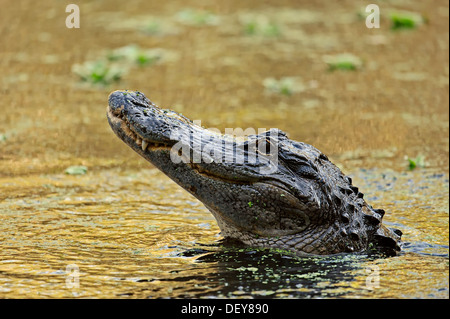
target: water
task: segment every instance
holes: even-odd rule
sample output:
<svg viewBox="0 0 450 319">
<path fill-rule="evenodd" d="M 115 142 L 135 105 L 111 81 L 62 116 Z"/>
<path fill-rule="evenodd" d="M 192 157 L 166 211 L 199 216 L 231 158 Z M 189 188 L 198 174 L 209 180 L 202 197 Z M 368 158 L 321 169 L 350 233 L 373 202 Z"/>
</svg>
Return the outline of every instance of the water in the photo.
<svg viewBox="0 0 450 319">
<path fill-rule="evenodd" d="M 25 0 L 8 3 L 8 8 L 0 11 L 0 95 L 2 103 L 0 126 L 0 298 L 149 298 L 194 297 L 231 298 L 265 297 L 270 298 L 448 298 L 449 124 L 448 1 L 419 2 L 403 1 L 401 8 L 396 1 L 383 1 L 380 29 L 366 29 L 359 1 L 201 1 L 89 1 L 80 3 L 81 29 L 67 29 L 64 23 L 68 14 L 58 1 L 37 2 Z M 105 116 L 108 93 L 117 89 L 140 90 L 160 106 L 170 108 L 221 132 L 226 128 L 282 128 L 290 137 L 316 146 L 349 175 L 371 205 L 386 210 L 385 223 L 403 231 L 404 249 L 397 257 L 357 255 L 299 258 L 285 252 L 223 246 L 216 222 L 203 205 L 141 159 L 112 133 Z M 136 44 L 143 49 L 163 49 L 161 59 L 144 65 L 125 64 L 121 81 L 103 85 L 82 82 L 73 67 L 105 58 L 111 50 Z M 411 30 L 390 31 L 387 12 L 396 9 L 426 13 L 429 22 Z M 361 70 L 330 72 L 324 58 L 347 51 L 364 61 Z M 412 158 L 424 155 L 426 167 L 409 172 L 406 156 Z M 85 165 L 88 170 L 86 175 L 72 176 L 63 173 L 71 165 Z M 277 91 L 264 85 L 274 80 L 291 86 Z"/>
<path fill-rule="evenodd" d="M 2 222 L 0 229 L 2 248 L 0 256 L 0 294 L 9 298 L 75 297 L 120 298 L 212 297 L 221 298 L 298 298 L 336 297 L 345 298 L 448 298 L 448 201 L 448 176 L 424 170 L 405 173 L 385 172 L 378 170 L 358 171 L 351 175 L 363 191 L 368 187 L 367 195 L 376 208 L 381 205 L 387 209 L 386 223 L 403 230 L 404 250 L 397 257 L 370 256 L 362 254 L 349 254 L 321 257 L 298 257 L 286 252 L 222 245 L 219 230 L 212 216 L 201 204 L 156 170 L 124 171 L 113 169 L 108 171 L 92 172 L 82 176 L 54 175 L 16 179 L 3 179 L 1 184 L 16 197 L 4 199 L 0 204 Z M 425 204 L 422 199 L 429 198 Z"/>
</svg>

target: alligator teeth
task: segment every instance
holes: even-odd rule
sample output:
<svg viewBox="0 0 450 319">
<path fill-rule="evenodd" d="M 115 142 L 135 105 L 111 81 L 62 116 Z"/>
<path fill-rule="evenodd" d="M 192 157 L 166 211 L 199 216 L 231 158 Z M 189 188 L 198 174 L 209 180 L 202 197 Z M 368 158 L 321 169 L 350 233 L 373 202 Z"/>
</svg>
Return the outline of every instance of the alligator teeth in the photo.
<svg viewBox="0 0 450 319">
<path fill-rule="evenodd" d="M 146 140 L 142 140 L 142 144 L 141 147 L 143 151 L 145 151 L 148 145 L 148 142 Z"/>
</svg>

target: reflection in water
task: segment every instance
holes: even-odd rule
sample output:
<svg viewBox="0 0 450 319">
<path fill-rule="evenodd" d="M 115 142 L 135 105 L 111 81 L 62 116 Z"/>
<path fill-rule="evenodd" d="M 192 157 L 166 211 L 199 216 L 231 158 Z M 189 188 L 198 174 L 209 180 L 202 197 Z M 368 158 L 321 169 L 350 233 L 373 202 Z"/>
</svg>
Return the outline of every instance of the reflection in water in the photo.
<svg viewBox="0 0 450 319">
<path fill-rule="evenodd" d="M 213 265 L 216 269 L 213 278 L 203 278 L 199 277 L 195 279 L 210 282 L 214 282 L 219 285 L 217 292 L 218 297 L 285 297 L 290 298 L 297 297 L 308 298 L 341 296 L 352 290 L 351 284 L 355 279 L 356 270 L 361 269 L 361 260 L 370 262 L 371 257 L 356 255 L 342 255 L 323 257 L 300 257 L 284 252 L 248 249 L 221 250 L 217 252 L 207 253 L 196 259 L 197 262 Z M 211 296 L 211 292 L 203 290 L 192 293 L 197 297 L 204 296 Z M 178 276 L 170 281 L 184 281 L 186 277 Z M 368 289 L 372 288 L 369 283 Z"/>
<path fill-rule="evenodd" d="M 151 169 L 136 172 L 116 170 L 92 172 L 82 176 L 53 175 L 24 177 L 20 179 L 1 179 L 2 193 L 12 194 L 0 203 L 1 224 L 0 229 L 0 297 L 30 297 L 162 298 L 171 297 L 262 297 L 293 298 L 340 297 L 399 298 L 407 297 L 448 298 L 448 176 L 424 170 L 404 173 L 374 170 L 359 170 L 350 175 L 373 205 L 387 209 L 387 224 L 403 230 L 405 243 L 402 253 L 395 257 L 370 256 L 353 254 L 321 257 L 297 257 L 287 252 L 259 250 L 219 244 L 219 230 L 211 214 L 196 200 L 156 170 Z"/>
</svg>

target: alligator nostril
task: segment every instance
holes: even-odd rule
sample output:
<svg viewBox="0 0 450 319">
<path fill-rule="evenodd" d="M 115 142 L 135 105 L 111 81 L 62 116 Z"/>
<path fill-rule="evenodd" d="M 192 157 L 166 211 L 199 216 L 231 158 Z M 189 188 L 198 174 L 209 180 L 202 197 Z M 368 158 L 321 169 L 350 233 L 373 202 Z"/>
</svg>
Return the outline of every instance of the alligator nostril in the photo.
<svg viewBox="0 0 450 319">
<path fill-rule="evenodd" d="M 129 94 L 129 92 L 125 91 L 115 91 L 111 93 L 110 94 L 108 98 L 108 104 L 111 110 L 114 111 L 115 111 L 121 107 L 125 104 L 125 99 L 127 94 Z"/>
</svg>

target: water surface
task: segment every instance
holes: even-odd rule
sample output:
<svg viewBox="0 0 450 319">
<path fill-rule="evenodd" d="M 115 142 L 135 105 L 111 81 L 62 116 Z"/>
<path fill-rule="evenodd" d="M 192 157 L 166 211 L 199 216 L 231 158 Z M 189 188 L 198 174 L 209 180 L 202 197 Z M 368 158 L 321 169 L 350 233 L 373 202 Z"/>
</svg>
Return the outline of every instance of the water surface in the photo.
<svg viewBox="0 0 450 319">
<path fill-rule="evenodd" d="M 9 2 L 8 8 L 0 11 L 0 95 L 2 102 L 0 131 L 0 298 L 153 298 L 202 297 L 225 298 L 449 298 L 448 273 L 449 119 L 448 2 L 384 1 L 381 5 L 381 28 L 366 29 L 360 1 L 177 1 L 85 1 L 80 5 L 81 28 L 67 29 L 65 6 L 58 1 L 24 1 Z M 285 252 L 223 246 L 216 222 L 203 205 L 130 150 L 110 129 L 105 116 L 108 93 L 117 89 L 141 90 L 158 105 L 176 110 L 206 126 L 220 128 L 278 128 L 287 132 L 291 138 L 313 144 L 351 176 L 371 206 L 386 209 L 385 223 L 403 231 L 404 249 L 397 257 L 354 255 L 300 258 Z M 75 71 L 77 65 L 105 59 L 114 49 L 132 46 L 164 52 L 156 62 L 139 65 L 126 63 L 120 81 L 100 84 L 83 82 Z M 393 31 L 389 27 L 389 11 L 404 10 L 425 14 L 428 22 L 414 29 Z M 325 58 L 347 52 L 361 59 L 363 65 L 355 71 L 329 71 Z M 273 80 L 289 80 L 294 86 L 276 91 L 266 84 Z M 63 173 L 71 165 L 86 165 L 86 175 L 70 175 Z M 424 157 L 424 166 L 409 172 L 407 158 Z"/>
<path fill-rule="evenodd" d="M 386 223 L 404 231 L 404 248 L 398 257 L 390 257 L 346 254 L 326 257 L 297 257 L 287 252 L 225 246 L 221 244 L 218 228 L 212 216 L 200 203 L 155 169 L 147 169 L 133 172 L 112 169 L 82 176 L 48 175 L 18 179 L 1 179 L 2 184 L 14 197 L 3 200 L 0 205 L 2 211 L 0 277 L 2 295 L 8 297 L 99 297 L 103 298 L 126 297 L 150 298 L 167 297 L 291 297 L 443 298 L 448 297 L 448 215 L 448 176 L 427 171 L 400 174 L 391 171 L 369 170 L 359 171 L 351 175 L 374 205 L 387 208 Z M 71 287 L 74 272 L 78 272 L 79 288 Z M 23 196 L 24 186 L 36 190 L 35 194 Z"/>
</svg>

